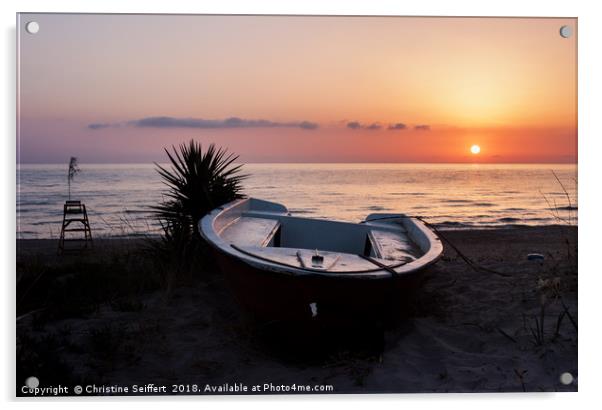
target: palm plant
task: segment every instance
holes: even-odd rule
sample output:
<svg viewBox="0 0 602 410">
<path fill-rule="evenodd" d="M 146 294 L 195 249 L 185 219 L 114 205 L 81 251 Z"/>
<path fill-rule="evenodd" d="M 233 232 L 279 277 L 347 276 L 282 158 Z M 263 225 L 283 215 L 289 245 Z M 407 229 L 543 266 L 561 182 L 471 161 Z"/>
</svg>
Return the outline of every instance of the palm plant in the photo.
<svg viewBox="0 0 602 410">
<path fill-rule="evenodd" d="M 168 189 L 166 193 L 168 200 L 157 206 L 153 207 L 156 215 L 167 228 L 176 226 L 178 230 L 190 231 L 192 240 L 200 238 L 198 224 L 201 218 L 213 209 L 223 204 L 242 197 L 242 181 L 247 176 L 240 173 L 242 165 L 233 165 L 239 157 L 222 148 L 217 148 L 212 143 L 204 152 L 200 143 L 191 140 L 188 144 L 182 144 L 177 148 L 172 145 L 172 150 L 164 149 L 172 166 L 168 169 L 155 163 L 157 169 Z"/>
</svg>

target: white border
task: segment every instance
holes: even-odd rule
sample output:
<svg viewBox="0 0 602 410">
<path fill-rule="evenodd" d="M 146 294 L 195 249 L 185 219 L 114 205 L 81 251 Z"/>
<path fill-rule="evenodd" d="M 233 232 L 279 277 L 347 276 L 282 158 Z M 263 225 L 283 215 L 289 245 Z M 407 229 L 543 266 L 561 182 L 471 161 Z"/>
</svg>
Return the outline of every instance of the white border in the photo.
<svg viewBox="0 0 602 410">
<path fill-rule="evenodd" d="M 579 338 L 579 394 L 565 394 L 387 395 L 284 397 L 215 397 L 179 398 L 178 405 L 199 407 L 217 404 L 242 405 L 262 409 L 266 406 L 299 408 L 307 406 L 341 404 L 357 409 L 372 405 L 437 408 L 506 408 L 522 404 L 531 406 L 542 404 L 549 408 L 568 408 L 600 401 L 596 395 L 601 367 L 600 350 L 600 266 L 597 260 L 601 228 L 598 214 L 600 201 L 601 150 L 600 101 L 602 66 L 600 48 L 602 28 L 599 2 L 574 0 L 530 2 L 522 0 L 486 1 L 453 0 L 401 2 L 378 0 L 352 1 L 321 0 L 316 2 L 298 0 L 210 1 L 151 0 L 55 1 L 31 0 L 5 1 L 0 6 L 3 33 L 2 78 L 5 92 L 0 111 L 5 131 L 2 139 L 3 171 L 2 231 L 0 249 L 3 266 L 2 328 L 1 349 L 3 355 L 0 388 L 4 400 L 11 400 L 14 390 L 14 332 L 15 172 L 15 12 L 103 12 L 277 14 L 365 14 L 388 15 L 539 16 L 579 17 L 579 217 L 579 290 L 580 333 Z M 134 401 L 148 407 L 163 406 L 174 398 L 153 397 L 148 399 L 122 400 L 111 398 L 86 401 L 86 406 L 111 405 L 130 407 Z M 43 403 L 25 402 L 26 406 L 61 408 L 67 405 L 82 406 L 81 401 L 68 403 L 51 400 Z"/>
</svg>

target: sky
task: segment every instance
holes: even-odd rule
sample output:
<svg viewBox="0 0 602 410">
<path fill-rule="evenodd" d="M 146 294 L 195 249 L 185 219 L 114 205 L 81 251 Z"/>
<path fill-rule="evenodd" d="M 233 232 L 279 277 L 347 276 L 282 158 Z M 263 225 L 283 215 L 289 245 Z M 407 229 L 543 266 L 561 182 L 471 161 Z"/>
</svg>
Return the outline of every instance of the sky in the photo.
<svg viewBox="0 0 602 410">
<path fill-rule="evenodd" d="M 241 162 L 473 162 L 518 163 L 576 162 L 577 151 L 576 19 L 543 18 L 325 17 L 291 16 L 227 16 L 23 14 L 19 18 L 18 73 L 18 163 L 61 163 L 76 155 L 82 163 L 140 163 L 165 160 L 163 149 L 194 138 L 204 144 L 215 143 L 240 156 Z M 563 24 L 572 27 L 574 35 L 564 39 L 558 32 Z M 26 33 L 25 24 L 37 21 L 41 30 L 35 34 Z M 470 154 L 472 145 L 480 146 L 480 154 Z"/>
</svg>

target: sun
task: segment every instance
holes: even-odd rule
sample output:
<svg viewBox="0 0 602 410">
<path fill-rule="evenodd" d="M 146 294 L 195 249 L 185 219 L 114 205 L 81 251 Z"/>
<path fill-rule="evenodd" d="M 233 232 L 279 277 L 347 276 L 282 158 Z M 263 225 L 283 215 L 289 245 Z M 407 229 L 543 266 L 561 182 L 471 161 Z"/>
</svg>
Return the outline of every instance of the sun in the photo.
<svg viewBox="0 0 602 410">
<path fill-rule="evenodd" d="M 480 153 L 481 149 L 479 145 L 472 145 L 470 149 L 471 153 L 475 155 Z"/>
</svg>

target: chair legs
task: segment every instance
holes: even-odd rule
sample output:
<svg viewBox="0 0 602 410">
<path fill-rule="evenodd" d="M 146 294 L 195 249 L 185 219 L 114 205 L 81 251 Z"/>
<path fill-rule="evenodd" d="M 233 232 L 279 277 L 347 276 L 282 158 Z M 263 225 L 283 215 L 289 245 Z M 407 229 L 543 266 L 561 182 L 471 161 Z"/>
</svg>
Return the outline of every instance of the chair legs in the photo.
<svg viewBox="0 0 602 410">
<path fill-rule="evenodd" d="M 91 248 L 93 247 L 91 229 L 85 205 L 78 201 L 67 201 L 64 206 L 63 220 L 58 247 L 58 255 L 68 251 L 79 251 Z M 80 245 L 76 247 L 66 246 L 66 242 L 78 243 Z M 69 232 L 80 235 L 79 237 L 69 236 Z M 81 236 L 83 232 L 83 239 Z"/>
</svg>

